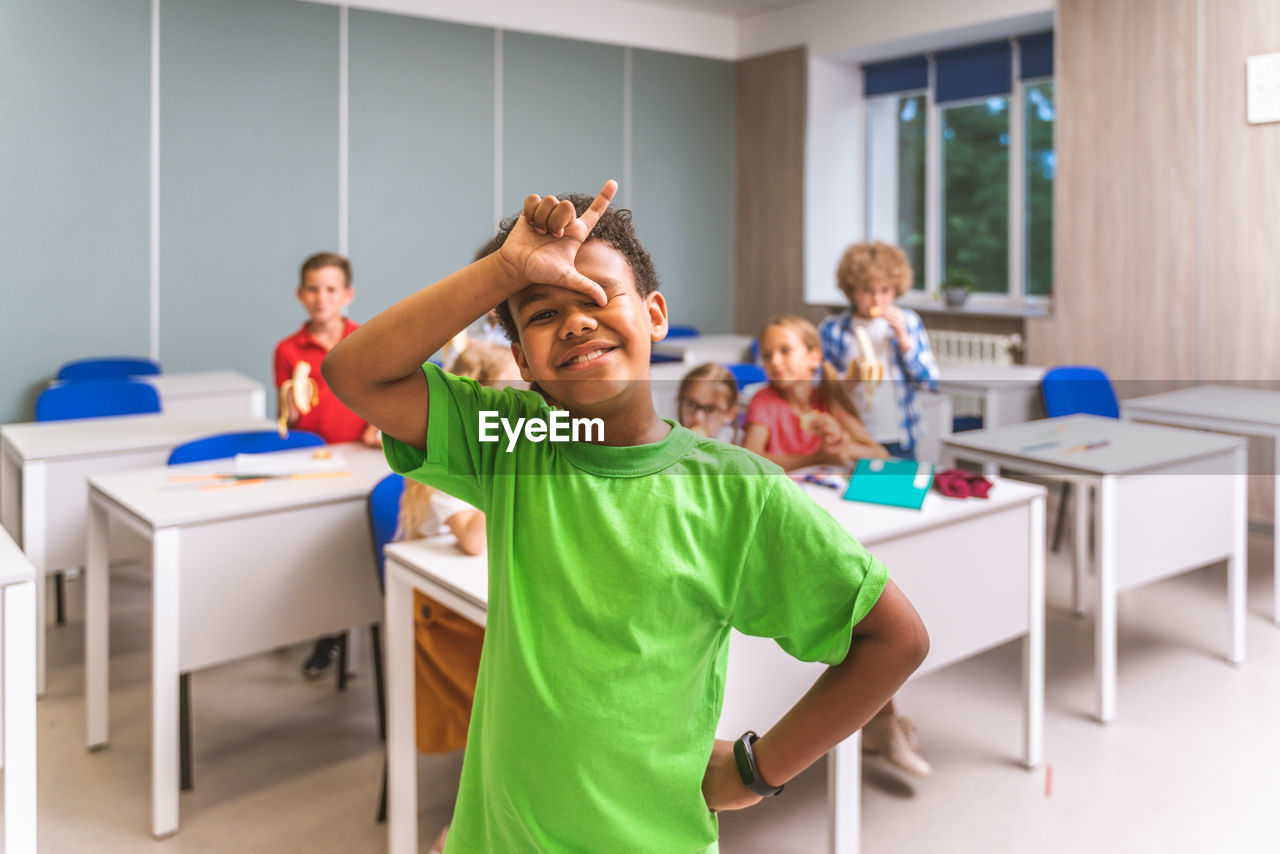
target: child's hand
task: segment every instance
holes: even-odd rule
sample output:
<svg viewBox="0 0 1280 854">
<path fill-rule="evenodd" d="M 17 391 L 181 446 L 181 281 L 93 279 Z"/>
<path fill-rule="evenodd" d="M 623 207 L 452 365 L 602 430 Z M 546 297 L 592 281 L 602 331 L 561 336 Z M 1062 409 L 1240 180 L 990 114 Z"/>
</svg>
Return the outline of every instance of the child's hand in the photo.
<svg viewBox="0 0 1280 854">
<path fill-rule="evenodd" d="M 381 431 L 375 426 L 370 424 L 366 426 L 361 435 L 361 442 L 368 447 L 382 449 L 382 444 Z"/>
<path fill-rule="evenodd" d="M 585 293 L 602 306 L 607 303 L 603 289 L 595 282 L 580 274 L 574 266 L 576 254 L 607 207 L 617 190 L 617 183 L 609 180 L 589 207 L 579 218 L 571 201 L 532 194 L 525 199 L 522 214 L 498 253 L 500 258 L 523 283 L 558 286 Z"/>
<path fill-rule="evenodd" d="M 889 323 L 900 349 L 905 352 L 910 345 L 906 324 L 906 317 L 902 309 L 897 304 L 891 304 L 883 310 L 883 316 Z"/>
<path fill-rule="evenodd" d="M 743 782 L 734 757 L 732 741 L 716 739 L 708 766 L 701 786 L 706 804 L 712 812 L 740 809 L 752 806 L 762 800 L 761 796 L 750 789 Z"/>
</svg>

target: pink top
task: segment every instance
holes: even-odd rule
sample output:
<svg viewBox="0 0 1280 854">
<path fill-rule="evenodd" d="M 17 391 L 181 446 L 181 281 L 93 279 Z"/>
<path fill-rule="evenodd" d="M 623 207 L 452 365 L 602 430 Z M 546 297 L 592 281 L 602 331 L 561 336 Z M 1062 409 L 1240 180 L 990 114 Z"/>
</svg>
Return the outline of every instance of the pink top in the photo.
<svg viewBox="0 0 1280 854">
<path fill-rule="evenodd" d="M 799 417 L 778 391 L 771 386 L 766 386 L 755 393 L 750 402 L 745 419 L 746 425 L 759 424 L 768 429 L 769 433 L 765 451 L 771 454 L 811 454 L 820 450 L 822 445 L 821 436 L 814 432 L 805 431 L 800 425 Z M 813 410 L 824 412 L 831 411 L 815 394 L 811 401 Z"/>
</svg>

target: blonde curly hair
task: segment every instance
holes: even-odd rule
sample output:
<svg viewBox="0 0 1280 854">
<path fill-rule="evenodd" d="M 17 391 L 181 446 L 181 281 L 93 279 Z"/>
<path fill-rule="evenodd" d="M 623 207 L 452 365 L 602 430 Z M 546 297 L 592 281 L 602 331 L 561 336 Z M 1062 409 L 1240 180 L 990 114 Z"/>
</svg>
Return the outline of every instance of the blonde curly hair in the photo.
<svg viewBox="0 0 1280 854">
<path fill-rule="evenodd" d="M 913 286 L 914 273 L 906 253 L 899 247 L 879 241 L 851 244 L 843 254 L 836 271 L 837 284 L 842 293 L 852 302 L 856 290 L 883 281 L 894 286 L 897 296 L 901 296 Z"/>
</svg>

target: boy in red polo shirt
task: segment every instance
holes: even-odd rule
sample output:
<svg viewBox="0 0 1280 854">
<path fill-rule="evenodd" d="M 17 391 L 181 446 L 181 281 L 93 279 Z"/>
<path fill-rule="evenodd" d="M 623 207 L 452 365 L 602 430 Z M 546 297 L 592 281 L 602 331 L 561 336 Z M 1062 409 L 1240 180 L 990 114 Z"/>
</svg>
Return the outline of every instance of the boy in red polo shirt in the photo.
<svg viewBox="0 0 1280 854">
<path fill-rule="evenodd" d="M 317 433 L 329 443 L 361 441 L 372 447 L 381 447 L 378 430 L 345 407 L 332 393 L 321 373 L 321 363 L 331 348 L 358 327 L 343 313 L 354 297 L 351 281 L 351 268 L 347 259 L 339 254 L 323 252 L 309 257 L 301 266 L 297 297 L 310 318 L 298 331 L 278 343 L 274 355 L 274 373 L 277 390 L 293 376 L 296 366 L 305 361 L 311 366 L 310 377 L 317 382 L 319 402 L 306 414 L 299 413 L 289 395 L 286 404 L 289 408 L 287 423 L 290 428 Z M 318 639 L 311 655 L 303 665 L 304 674 L 317 678 L 326 671 L 339 652 L 341 639 L 339 635 Z"/>
</svg>

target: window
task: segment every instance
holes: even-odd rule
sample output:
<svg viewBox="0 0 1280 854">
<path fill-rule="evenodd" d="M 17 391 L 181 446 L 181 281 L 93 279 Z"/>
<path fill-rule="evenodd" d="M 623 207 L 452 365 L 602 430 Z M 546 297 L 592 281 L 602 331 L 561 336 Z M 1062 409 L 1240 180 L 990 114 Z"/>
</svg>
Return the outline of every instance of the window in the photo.
<svg viewBox="0 0 1280 854">
<path fill-rule="evenodd" d="M 1054 99 L 1052 75 L 1052 33 L 1041 34 L 864 66 L 867 142 L 867 229 L 870 237 L 895 243 L 906 250 L 915 271 L 915 290 L 932 296 L 953 269 L 965 271 L 983 298 L 1015 303 L 1045 299 L 1052 294 L 1052 206 L 1055 160 L 1053 147 Z"/>
</svg>

